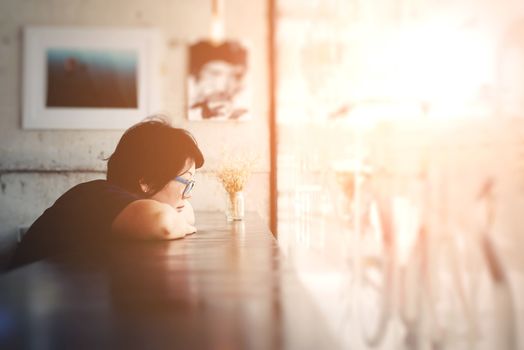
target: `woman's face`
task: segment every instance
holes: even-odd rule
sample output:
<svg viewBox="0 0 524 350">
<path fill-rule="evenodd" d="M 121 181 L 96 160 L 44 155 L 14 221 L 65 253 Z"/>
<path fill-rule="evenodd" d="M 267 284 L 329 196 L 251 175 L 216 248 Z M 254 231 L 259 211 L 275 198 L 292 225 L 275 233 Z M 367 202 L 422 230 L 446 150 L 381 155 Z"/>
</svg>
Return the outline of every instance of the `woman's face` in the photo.
<svg viewBox="0 0 524 350">
<path fill-rule="evenodd" d="M 179 212 L 183 210 L 185 203 L 185 199 L 191 198 L 191 196 L 183 198 L 183 192 L 186 186 L 186 185 L 174 179 L 172 179 L 159 191 L 149 198 L 169 205 Z M 185 164 L 184 169 L 178 176 L 188 180 L 192 180 L 195 174 L 195 162 L 191 159 L 187 159 Z"/>
</svg>

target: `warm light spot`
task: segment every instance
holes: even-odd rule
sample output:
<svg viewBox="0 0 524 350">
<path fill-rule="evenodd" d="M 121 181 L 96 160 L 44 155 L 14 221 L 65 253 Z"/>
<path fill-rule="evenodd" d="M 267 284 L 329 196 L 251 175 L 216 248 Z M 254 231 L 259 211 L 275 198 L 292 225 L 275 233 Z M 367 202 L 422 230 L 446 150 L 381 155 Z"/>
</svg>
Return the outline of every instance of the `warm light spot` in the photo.
<svg viewBox="0 0 524 350">
<path fill-rule="evenodd" d="M 218 43 L 223 41 L 225 36 L 224 24 L 224 20 L 218 15 L 213 15 L 211 19 L 211 23 L 210 36 L 211 41 L 216 42 Z"/>
</svg>

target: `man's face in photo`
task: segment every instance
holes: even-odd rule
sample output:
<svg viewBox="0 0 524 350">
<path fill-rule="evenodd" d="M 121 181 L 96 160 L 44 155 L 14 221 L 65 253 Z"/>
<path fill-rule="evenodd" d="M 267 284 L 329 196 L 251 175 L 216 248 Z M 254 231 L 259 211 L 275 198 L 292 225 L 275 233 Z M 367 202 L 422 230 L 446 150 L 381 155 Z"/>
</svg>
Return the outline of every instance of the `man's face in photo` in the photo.
<svg viewBox="0 0 524 350">
<path fill-rule="evenodd" d="M 220 60 L 213 60 L 215 61 L 210 61 L 203 65 L 198 76 L 198 92 L 200 100 L 213 101 L 229 101 L 241 90 L 242 84 L 242 80 L 244 73 L 244 67 L 240 65 L 236 65 Z"/>
</svg>

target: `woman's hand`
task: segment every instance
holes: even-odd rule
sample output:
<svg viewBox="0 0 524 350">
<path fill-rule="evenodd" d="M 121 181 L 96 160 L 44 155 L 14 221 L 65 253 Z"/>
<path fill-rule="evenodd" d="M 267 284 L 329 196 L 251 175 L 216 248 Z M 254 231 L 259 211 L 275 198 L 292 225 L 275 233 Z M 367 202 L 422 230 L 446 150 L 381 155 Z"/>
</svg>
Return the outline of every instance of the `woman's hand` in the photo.
<svg viewBox="0 0 524 350">
<path fill-rule="evenodd" d="M 194 222 L 194 216 L 192 208 L 189 204 L 189 211 L 185 211 L 188 203 L 188 201 L 183 210 L 179 212 L 175 210 L 170 210 L 165 213 L 166 217 L 165 230 L 166 230 L 164 239 L 174 239 L 179 238 L 178 234 L 190 235 L 196 232 L 196 227 L 193 226 Z M 193 220 L 190 223 L 188 219 Z"/>
<path fill-rule="evenodd" d="M 184 206 L 180 212 L 186 220 L 188 224 L 193 225 L 195 224 L 195 218 L 194 211 L 192 206 L 188 200 L 184 200 Z"/>
</svg>

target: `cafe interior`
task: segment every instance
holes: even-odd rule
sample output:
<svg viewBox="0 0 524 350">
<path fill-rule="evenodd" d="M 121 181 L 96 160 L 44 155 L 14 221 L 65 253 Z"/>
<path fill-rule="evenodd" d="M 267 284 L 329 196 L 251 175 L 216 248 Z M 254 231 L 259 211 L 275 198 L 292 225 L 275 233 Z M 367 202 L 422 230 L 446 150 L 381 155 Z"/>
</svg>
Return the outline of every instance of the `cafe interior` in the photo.
<svg viewBox="0 0 524 350">
<path fill-rule="evenodd" d="M 517 0 L 0 0 L 0 349 L 366 349 L 524 349 L 524 215 L 524 2 Z M 79 245 L 13 269 L 9 264 L 34 223 L 61 195 L 78 184 L 106 178 L 108 162 L 125 130 L 145 119 L 162 121 L 192 133 L 206 161 L 183 184 L 194 212 L 194 231 L 175 239 L 124 240 L 89 248 Z M 85 220 L 59 234 L 73 238 Z M 73 215 L 91 217 L 81 209 Z"/>
</svg>

